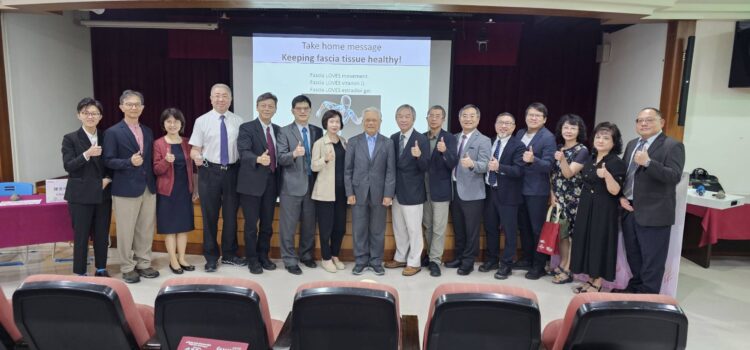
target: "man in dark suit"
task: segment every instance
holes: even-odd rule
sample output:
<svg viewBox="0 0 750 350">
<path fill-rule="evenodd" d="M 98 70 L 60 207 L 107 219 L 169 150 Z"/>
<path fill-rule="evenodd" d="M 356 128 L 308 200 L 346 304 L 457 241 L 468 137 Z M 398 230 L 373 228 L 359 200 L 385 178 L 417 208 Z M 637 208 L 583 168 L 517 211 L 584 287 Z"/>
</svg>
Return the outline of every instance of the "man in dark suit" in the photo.
<svg viewBox="0 0 750 350">
<path fill-rule="evenodd" d="M 458 162 L 457 153 L 457 145 L 455 137 L 443 129 L 446 113 L 442 106 L 436 105 L 428 110 L 427 122 L 430 129 L 425 135 L 429 142 L 429 157 L 428 170 L 425 175 L 426 185 L 426 200 L 424 204 L 424 209 L 422 223 L 425 229 L 425 237 L 426 253 L 421 266 L 427 266 L 431 276 L 436 277 L 441 275 L 440 267 L 444 250 L 445 234 L 450 205 L 452 198 L 451 172 Z"/>
<path fill-rule="evenodd" d="M 254 274 L 259 274 L 265 270 L 273 270 L 277 267 L 269 258 L 270 242 L 273 231 L 272 223 L 278 194 L 278 176 L 279 172 L 277 166 L 276 140 L 280 131 L 279 126 L 270 122 L 276 111 L 278 98 L 270 93 L 264 93 L 257 98 L 256 105 L 258 116 L 254 121 L 244 123 L 240 126 L 237 144 L 240 160 L 240 166 L 238 174 L 237 191 L 240 195 L 240 202 L 245 220 L 244 229 L 245 253 L 248 263 L 249 271 Z"/>
<path fill-rule="evenodd" d="M 311 164 L 311 147 L 322 135 L 322 128 L 308 124 L 311 107 L 311 102 L 307 96 L 299 95 L 292 100 L 292 112 L 294 116 L 294 122 L 282 128 L 279 133 L 278 144 L 278 163 L 282 170 L 282 179 L 280 195 L 280 205 L 279 226 L 282 258 L 287 271 L 298 276 L 302 271 L 297 263 L 301 262 L 310 269 L 317 266 L 313 258 L 313 252 L 315 245 L 315 204 L 311 197 L 317 173 L 312 171 Z M 299 256 L 295 251 L 295 243 L 294 238 L 297 224 L 300 220 Z"/>
<path fill-rule="evenodd" d="M 68 207 L 74 232 L 74 247 L 73 272 L 79 275 L 86 275 L 86 271 L 89 236 L 93 233 L 92 240 L 94 244 L 95 265 L 96 269 L 95 276 L 109 277 L 106 267 L 112 202 L 110 189 L 111 177 L 110 171 L 106 168 L 101 156 L 102 150 L 99 140 L 100 136 L 103 142 L 102 132 L 98 131 L 97 126 L 102 117 L 102 106 L 99 101 L 89 98 L 84 98 L 78 104 L 78 119 L 82 122 L 82 127 L 76 131 L 65 135 L 62 144 L 63 165 L 69 175 L 64 198 L 68 203 Z"/>
<path fill-rule="evenodd" d="M 630 141 L 627 146 L 623 158 L 628 166 L 625 183 L 620 200 L 623 209 L 622 224 L 623 236 L 628 262 L 633 275 L 625 290 L 616 290 L 616 292 L 643 293 L 660 293 L 668 250 L 671 227 L 675 221 L 676 194 L 675 189 L 681 178 L 685 160 L 685 152 L 683 143 L 663 134 L 664 121 L 659 110 L 655 108 L 645 108 L 638 113 L 636 120 L 636 130 L 640 137 Z"/>
<path fill-rule="evenodd" d="M 423 247 L 422 226 L 423 204 L 426 200 L 425 185 L 425 173 L 428 167 L 428 141 L 425 136 L 417 132 L 413 128 L 416 116 L 415 108 L 405 103 L 396 110 L 396 121 L 400 131 L 391 135 L 396 161 L 396 185 L 392 211 L 392 221 L 394 237 L 396 242 L 396 250 L 393 260 L 383 264 L 387 268 L 396 268 L 403 267 L 402 276 L 412 276 L 421 270 L 421 256 Z"/>
<path fill-rule="evenodd" d="M 382 115 L 376 107 L 368 107 L 362 112 L 364 132 L 349 139 L 345 162 L 345 171 L 344 178 L 347 203 L 352 206 L 353 246 L 354 244 L 355 266 L 351 272 L 355 275 L 361 275 L 366 267 L 372 268 L 376 275 L 381 275 L 385 273 L 382 263 L 387 207 L 391 206 L 395 190 L 395 155 L 394 148 L 390 139 L 379 133 L 380 126 L 382 121 Z"/>
<path fill-rule="evenodd" d="M 156 207 L 156 186 L 152 167 L 153 135 L 152 130 L 138 121 L 145 106 L 141 92 L 126 90 L 121 94 L 119 107 L 124 115 L 124 119 L 106 130 L 103 148 L 105 166 L 113 170 L 111 190 L 112 192 L 117 234 L 117 248 L 121 261 L 121 268 L 124 282 L 135 283 L 140 282 L 140 277 L 154 278 L 159 276 L 159 272 L 151 267 L 151 250 L 155 227 Z"/>
<path fill-rule="evenodd" d="M 521 191 L 522 187 L 523 171 L 525 164 L 522 159 L 525 148 L 524 144 L 517 139 L 512 137 L 515 126 L 515 119 L 511 113 L 501 113 L 496 117 L 495 128 L 497 136 L 492 147 L 492 152 L 485 181 L 487 197 L 485 201 L 484 224 L 486 237 L 487 257 L 484 263 L 479 268 L 480 273 L 498 269 L 494 276 L 497 279 L 506 279 L 511 273 L 516 246 L 518 207 L 523 200 Z M 505 245 L 502 259 L 499 259 L 500 225 L 502 225 L 506 235 Z"/>
<path fill-rule="evenodd" d="M 514 264 L 515 268 L 529 270 L 525 277 L 534 280 L 541 278 L 545 273 L 545 265 L 548 256 L 537 252 L 537 246 L 546 214 L 550 192 L 550 175 L 555 161 L 556 143 L 554 134 L 544 127 L 548 114 L 547 108 L 542 103 L 534 102 L 527 107 L 525 120 L 527 125 L 527 129 L 521 129 L 514 137 L 524 143 L 526 150 L 523 155 L 523 160 L 525 164 L 522 190 L 523 202 L 519 208 L 518 220 L 523 254 L 522 258 Z"/>
<path fill-rule="evenodd" d="M 480 119 L 480 110 L 474 105 L 468 104 L 459 111 L 459 118 L 463 131 L 455 135 L 458 145 L 459 164 L 455 168 L 452 176 L 454 190 L 456 194 L 452 202 L 451 207 L 455 237 L 454 251 L 455 259 L 445 264 L 448 268 L 458 268 L 458 275 L 469 275 L 474 269 L 474 263 L 479 251 L 479 230 L 484 200 L 486 196 L 483 178 L 486 172 L 490 156 L 491 140 L 477 130 Z"/>
</svg>

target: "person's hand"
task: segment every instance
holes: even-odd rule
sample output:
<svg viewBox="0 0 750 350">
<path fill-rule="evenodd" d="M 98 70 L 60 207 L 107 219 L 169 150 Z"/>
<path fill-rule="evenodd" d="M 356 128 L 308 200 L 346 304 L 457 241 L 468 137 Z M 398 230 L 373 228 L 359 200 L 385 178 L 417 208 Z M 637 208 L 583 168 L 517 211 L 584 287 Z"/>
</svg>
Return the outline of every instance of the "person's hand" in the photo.
<svg viewBox="0 0 750 350">
<path fill-rule="evenodd" d="M 132 155 L 130 159 L 132 165 L 137 167 L 142 165 L 143 163 L 143 158 L 140 153 L 136 153 Z"/>
<path fill-rule="evenodd" d="M 169 163 L 173 163 L 175 159 L 174 153 L 173 155 L 170 151 L 169 150 L 165 157 L 165 160 Z"/>
<path fill-rule="evenodd" d="M 202 155 L 198 155 L 193 158 L 193 160 L 195 165 L 199 167 L 202 166 L 204 161 Z"/>
<path fill-rule="evenodd" d="M 598 168 L 596 172 L 597 172 L 597 176 L 600 178 L 604 178 L 608 175 L 610 174 L 606 167 L 606 164 L 602 162 L 601 167 Z"/>
<path fill-rule="evenodd" d="M 551 192 L 550 196 L 550 200 L 549 204 L 550 206 L 555 204 L 556 202 L 557 204 L 557 197 L 553 194 Z"/>
<path fill-rule="evenodd" d="M 84 152 L 87 158 L 96 157 L 101 155 L 102 153 L 102 147 L 95 144 L 85 151 Z"/>
<path fill-rule="evenodd" d="M 194 202 L 198 201 L 199 197 L 199 195 L 197 191 L 194 191 L 192 194 L 192 201 Z"/>
<path fill-rule="evenodd" d="M 461 160 L 461 166 L 468 169 L 474 167 L 474 163 L 466 152 L 464 156 Z"/>
<path fill-rule="evenodd" d="M 414 146 L 411 149 L 411 153 L 413 157 L 418 158 L 422 155 L 420 148 L 418 146 L 418 142 L 415 140 Z"/>
<path fill-rule="evenodd" d="M 104 189 L 112 182 L 111 178 L 103 178 L 102 181 L 102 189 Z"/>
<path fill-rule="evenodd" d="M 293 157 L 295 158 L 306 155 L 305 154 L 305 149 L 302 145 L 301 142 L 298 142 L 298 144 L 296 147 L 293 152 Z"/>
<path fill-rule="evenodd" d="M 499 164 L 498 160 L 493 157 L 495 156 L 493 156 L 488 164 L 488 170 L 491 171 L 498 171 L 499 169 Z"/>
<path fill-rule="evenodd" d="M 630 203 L 628 199 L 624 197 L 620 197 L 620 203 L 621 207 L 627 211 L 632 212 L 634 211 L 634 209 L 632 205 Z"/>
<path fill-rule="evenodd" d="M 383 200 L 382 205 L 386 207 L 391 206 L 392 204 L 392 198 L 390 197 L 384 197 Z"/>
<path fill-rule="evenodd" d="M 647 150 L 644 149 L 644 150 L 636 152 L 633 159 L 638 165 L 642 166 L 646 166 L 648 163 L 650 159 L 649 155 Z"/>
<path fill-rule="evenodd" d="M 334 151 L 331 149 L 329 149 L 325 157 L 325 162 L 329 162 L 333 160 L 334 160 L 335 156 Z"/>
<path fill-rule="evenodd" d="M 554 158 L 558 161 L 562 161 L 564 158 L 565 160 L 564 153 L 561 151 L 556 151 L 554 155 Z"/>
<path fill-rule="evenodd" d="M 529 146 L 527 151 L 524 152 L 523 157 L 523 161 L 527 163 L 533 163 L 534 161 L 533 147 L 531 146 Z"/>
<path fill-rule="evenodd" d="M 356 203 L 356 196 L 354 195 L 352 195 L 347 197 L 347 204 L 350 205 L 355 205 Z"/>
<path fill-rule="evenodd" d="M 260 164 L 264 166 L 269 166 L 270 164 L 270 157 L 268 154 L 268 150 L 266 150 L 262 155 L 256 158 L 256 163 Z"/>
<path fill-rule="evenodd" d="M 441 137 L 439 141 L 436 145 L 436 148 L 439 152 L 444 153 L 446 150 L 446 144 L 444 140 L 444 137 Z"/>
</svg>

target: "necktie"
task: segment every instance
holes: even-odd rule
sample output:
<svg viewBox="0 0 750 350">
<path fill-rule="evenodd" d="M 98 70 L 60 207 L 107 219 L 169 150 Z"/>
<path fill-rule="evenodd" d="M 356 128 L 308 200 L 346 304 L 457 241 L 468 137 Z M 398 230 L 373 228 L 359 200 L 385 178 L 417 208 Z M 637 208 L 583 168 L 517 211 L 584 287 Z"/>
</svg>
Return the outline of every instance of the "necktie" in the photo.
<svg viewBox="0 0 750 350">
<path fill-rule="evenodd" d="M 467 138 L 466 135 L 462 135 L 462 139 L 458 150 L 458 156 L 459 158 L 463 158 L 464 157 L 463 153 L 463 149 L 465 144 L 466 138 Z M 455 167 L 454 169 L 454 177 L 458 176 L 457 175 L 457 171 L 456 170 L 460 164 Z"/>
<path fill-rule="evenodd" d="M 403 153 L 405 146 L 405 136 L 406 135 L 402 134 L 400 136 L 400 141 L 399 145 L 400 149 L 399 155 L 401 155 Z"/>
<path fill-rule="evenodd" d="M 309 147 L 308 131 L 306 127 L 302 129 L 303 137 L 303 142 L 305 150 L 305 165 L 307 170 L 307 174 L 308 176 L 312 175 L 311 166 L 310 145 Z"/>
<path fill-rule="evenodd" d="M 228 139 L 228 134 L 225 122 L 225 116 L 221 114 L 220 118 L 221 122 L 220 131 L 220 162 L 222 166 L 226 166 L 229 164 Z"/>
<path fill-rule="evenodd" d="M 488 176 L 489 184 L 494 188 L 497 184 L 497 172 L 495 171 L 490 171 Z M 498 141 L 495 149 L 493 154 L 494 158 L 495 159 L 499 161 L 501 144 L 502 141 L 498 139 Z"/>
<path fill-rule="evenodd" d="M 375 146 L 375 141 L 376 141 L 375 137 L 373 137 L 367 136 L 367 141 L 368 145 L 369 157 L 371 161 L 372 159 Z"/>
<path fill-rule="evenodd" d="M 268 126 L 266 129 L 266 135 L 267 147 L 270 158 L 270 168 L 272 172 L 275 172 L 276 166 L 275 148 L 272 137 L 270 131 L 272 127 L 273 126 Z"/>
<path fill-rule="evenodd" d="M 626 198 L 630 199 L 633 195 L 634 179 L 634 175 L 638 167 L 638 165 L 634 159 L 636 153 L 642 150 L 646 142 L 646 140 L 641 139 L 637 145 L 636 149 L 633 152 L 633 156 L 627 170 L 626 177 L 626 184 L 625 188 L 623 192 Z"/>
</svg>

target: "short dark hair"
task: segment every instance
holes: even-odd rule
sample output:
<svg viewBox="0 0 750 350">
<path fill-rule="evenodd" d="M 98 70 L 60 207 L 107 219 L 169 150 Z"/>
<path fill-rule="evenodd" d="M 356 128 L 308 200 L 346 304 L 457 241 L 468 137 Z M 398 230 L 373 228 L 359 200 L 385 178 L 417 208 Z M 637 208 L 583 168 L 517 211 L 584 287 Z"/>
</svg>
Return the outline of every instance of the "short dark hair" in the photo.
<svg viewBox="0 0 750 350">
<path fill-rule="evenodd" d="M 525 114 L 528 114 L 528 111 L 533 108 L 541 112 L 542 113 L 545 120 L 548 116 L 548 111 L 547 107 L 543 104 L 539 102 L 532 102 L 526 109 Z"/>
<path fill-rule="evenodd" d="M 312 105 L 310 100 L 307 96 L 303 95 L 299 95 L 293 98 L 291 105 L 292 105 L 292 108 L 295 108 L 296 104 L 306 102 L 310 108 Z"/>
<path fill-rule="evenodd" d="M 80 113 L 85 109 L 91 106 L 95 107 L 99 110 L 99 114 L 103 112 L 103 108 L 102 104 L 98 101 L 90 97 L 84 97 L 77 105 L 77 112 Z"/>
<path fill-rule="evenodd" d="M 336 110 L 328 110 L 323 114 L 321 123 L 323 128 L 323 129 L 327 130 L 328 121 L 333 118 L 334 118 L 338 117 L 341 125 L 340 130 L 344 128 L 343 120 L 341 114 Z"/>
<path fill-rule="evenodd" d="M 256 105 L 265 100 L 273 100 L 275 105 L 279 104 L 278 103 L 278 98 L 273 94 L 269 92 L 268 92 L 261 94 L 256 100 Z"/>
<path fill-rule="evenodd" d="M 165 121 L 171 116 L 181 122 L 181 127 L 179 132 L 181 135 L 184 131 L 186 125 L 186 121 L 184 116 L 182 112 L 178 109 L 173 107 L 171 107 L 164 110 L 161 114 L 159 122 L 162 130 L 166 132 L 164 125 Z"/>
<path fill-rule="evenodd" d="M 434 105 L 428 109 L 428 114 L 429 116 L 429 112 L 434 111 L 432 110 L 437 110 L 441 111 L 443 118 L 447 117 L 446 116 L 446 110 L 440 105 Z"/>
<path fill-rule="evenodd" d="M 458 117 L 460 118 L 463 111 L 467 109 L 471 108 L 475 109 L 477 113 L 477 117 L 481 118 L 481 114 L 480 110 L 476 105 L 472 104 L 467 104 L 460 109 L 458 113 Z"/>
<path fill-rule="evenodd" d="M 639 114 L 644 111 L 647 110 L 651 110 L 655 112 L 655 115 L 656 113 L 658 117 L 662 118 L 662 115 L 660 110 L 654 107 L 645 107 L 639 111 Z"/>
<path fill-rule="evenodd" d="M 119 99 L 119 104 L 121 105 L 123 104 L 125 99 L 131 96 L 135 96 L 139 98 L 142 105 L 145 105 L 145 101 L 142 93 L 139 92 L 134 90 L 126 89 L 128 90 L 123 91 Z"/>
<path fill-rule="evenodd" d="M 619 129 L 616 124 L 609 122 L 604 122 L 597 124 L 593 131 L 594 138 L 600 131 L 608 131 L 612 137 L 613 141 L 613 147 L 610 153 L 616 155 L 620 155 L 622 152 L 623 144 L 620 130 Z M 592 155 L 596 155 L 597 152 L 595 147 L 592 146 Z"/>
<path fill-rule="evenodd" d="M 570 113 L 562 116 L 557 123 L 555 136 L 556 136 L 558 143 L 564 144 L 564 140 L 562 136 L 562 128 L 565 122 L 571 125 L 577 126 L 578 128 L 577 142 L 582 143 L 587 142 L 586 126 L 584 120 L 579 116 L 575 114 Z"/>
<path fill-rule="evenodd" d="M 495 121 L 497 122 L 498 119 L 505 116 L 508 116 L 512 118 L 515 123 L 516 119 L 515 118 L 511 113 L 507 112 L 503 112 L 499 114 L 498 114 Z"/>
</svg>

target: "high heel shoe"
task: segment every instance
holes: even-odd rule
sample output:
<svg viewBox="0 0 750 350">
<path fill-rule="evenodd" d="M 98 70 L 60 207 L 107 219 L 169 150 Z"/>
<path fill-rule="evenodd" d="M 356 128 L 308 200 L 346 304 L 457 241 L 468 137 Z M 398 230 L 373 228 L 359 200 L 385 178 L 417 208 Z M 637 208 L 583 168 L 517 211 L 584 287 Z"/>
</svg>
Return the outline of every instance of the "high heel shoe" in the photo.
<svg viewBox="0 0 750 350">
<path fill-rule="evenodd" d="M 184 272 L 183 268 L 179 268 L 177 269 L 173 268 L 171 264 L 169 264 L 169 267 L 172 272 L 176 274 L 183 274 Z"/>
<path fill-rule="evenodd" d="M 182 270 L 187 271 L 193 271 L 195 270 L 195 266 L 193 265 L 184 265 L 180 264 Z"/>
</svg>

